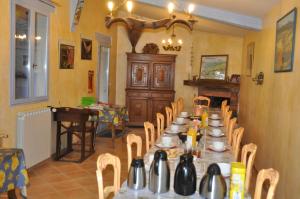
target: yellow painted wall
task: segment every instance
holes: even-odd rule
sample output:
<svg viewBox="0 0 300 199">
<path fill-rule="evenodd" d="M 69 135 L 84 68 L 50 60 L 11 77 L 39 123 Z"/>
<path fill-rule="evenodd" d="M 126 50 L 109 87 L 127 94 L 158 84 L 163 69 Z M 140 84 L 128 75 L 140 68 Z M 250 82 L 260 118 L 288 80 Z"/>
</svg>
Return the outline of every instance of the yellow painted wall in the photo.
<svg viewBox="0 0 300 199">
<path fill-rule="evenodd" d="M 299 132 L 300 126 L 299 118 L 300 110 L 300 94 L 299 90 L 300 80 L 300 49 L 299 45 L 300 39 L 300 15 L 298 14 L 295 47 L 295 56 L 293 72 L 281 73 L 274 73 L 274 57 L 275 51 L 276 21 L 295 7 L 300 7 L 300 1 L 296 0 L 282 0 L 264 17 L 264 26 L 262 32 L 253 32 L 246 35 L 244 45 L 244 55 L 243 66 L 246 66 L 246 47 L 249 42 L 255 41 L 255 55 L 253 74 L 262 71 L 265 75 L 265 80 L 263 86 L 257 86 L 250 78 L 245 76 L 245 68 L 243 68 L 243 74 L 241 82 L 240 120 L 240 124 L 245 127 L 244 142 L 252 142 L 258 144 L 258 149 L 255 164 L 256 168 L 260 169 L 273 167 L 280 172 L 280 179 L 276 194 L 276 199 L 296 199 L 300 198 L 300 161 L 299 157 L 300 145 L 300 136 Z"/>
<path fill-rule="evenodd" d="M 228 69 L 229 75 L 234 74 L 240 74 L 241 70 L 243 43 L 243 38 L 235 36 L 217 34 L 200 31 L 196 31 L 190 32 L 186 29 L 176 26 L 175 33 L 178 39 L 182 38 L 184 43 L 180 52 L 176 52 L 164 51 L 161 44 L 162 38 L 168 39 L 171 34 L 170 30 L 168 33 L 165 29 L 153 30 L 148 30 L 144 32 L 139 41 L 137 47 L 137 52 L 141 52 L 146 43 L 156 43 L 160 49 L 160 53 L 165 54 L 171 53 L 172 54 L 177 54 L 175 70 L 175 84 L 176 98 L 183 96 L 185 100 L 185 104 L 188 109 L 192 107 L 192 99 L 194 95 L 198 93 L 197 89 L 187 86 L 183 86 L 183 80 L 188 79 L 189 75 L 199 75 L 200 67 L 200 61 L 201 55 L 214 54 L 229 54 L 229 64 Z M 131 52 L 131 47 L 126 34 L 126 29 L 122 26 L 118 26 L 118 33 L 117 66 L 117 71 L 116 94 L 117 92 L 116 101 L 119 104 L 125 104 L 125 95 L 126 79 L 127 63 L 126 52 Z M 193 55 L 193 60 L 191 65 L 191 55 Z"/>
<path fill-rule="evenodd" d="M 95 95 L 95 90 L 93 94 L 88 94 L 87 88 L 88 70 L 94 70 L 96 79 L 96 71 L 98 55 L 97 54 L 97 42 L 95 38 L 95 32 L 99 32 L 108 35 L 112 36 L 111 62 L 110 83 L 110 94 L 109 98 L 112 103 L 115 99 L 115 69 L 116 45 L 117 41 L 116 36 L 117 32 L 115 26 L 108 30 L 104 25 L 104 19 L 106 14 L 106 8 L 105 1 L 99 0 L 86 0 L 82 13 L 79 25 L 76 28 L 76 32 L 70 32 L 69 17 L 70 9 L 69 0 L 63 0 L 59 1 L 59 5 L 51 16 L 50 21 L 50 29 L 49 72 L 50 76 L 49 81 L 49 100 L 44 102 L 21 105 L 10 106 L 9 90 L 10 74 L 10 0 L 0 0 L 0 8 L 2 16 L 0 19 L 0 76 L 1 81 L 0 88 L 1 92 L 0 97 L 0 132 L 9 134 L 9 139 L 4 140 L 4 146 L 15 146 L 16 124 L 16 114 L 21 111 L 36 109 L 49 105 L 76 106 L 80 104 L 80 100 L 82 96 Z M 74 42 L 75 46 L 75 63 L 74 70 L 60 70 L 58 66 L 58 40 Z M 81 34 L 86 37 L 93 39 L 93 56 L 91 61 L 81 60 L 80 55 L 80 42 Z M 94 85 L 97 83 L 94 80 Z"/>
</svg>

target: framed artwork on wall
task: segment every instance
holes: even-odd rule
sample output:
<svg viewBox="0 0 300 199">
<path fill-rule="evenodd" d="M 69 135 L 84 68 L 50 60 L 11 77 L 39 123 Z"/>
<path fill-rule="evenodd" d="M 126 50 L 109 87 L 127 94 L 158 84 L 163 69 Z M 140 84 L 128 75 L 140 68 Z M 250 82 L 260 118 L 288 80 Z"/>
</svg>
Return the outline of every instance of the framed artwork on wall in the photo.
<svg viewBox="0 0 300 199">
<path fill-rule="evenodd" d="M 94 85 L 93 87 L 94 74 L 94 71 L 93 70 L 89 70 L 88 73 L 88 93 L 93 93 L 94 88 L 93 90 Z"/>
<path fill-rule="evenodd" d="M 59 68 L 62 69 L 74 69 L 74 63 L 75 49 L 75 45 L 74 45 L 67 43 L 63 42 L 59 42 Z"/>
<path fill-rule="evenodd" d="M 92 40 L 88 39 L 86 39 L 82 38 L 81 41 L 81 59 L 84 60 L 92 60 Z"/>
<path fill-rule="evenodd" d="M 248 44 L 247 47 L 247 60 L 246 71 L 246 75 L 251 77 L 252 75 L 252 70 L 254 62 L 254 52 L 255 44 L 256 43 L 252 42 Z"/>
<path fill-rule="evenodd" d="M 277 21 L 276 32 L 275 54 L 275 59 L 274 72 L 289 72 L 293 70 L 294 53 L 295 37 L 296 23 L 297 13 L 297 9 L 295 8 Z"/>
<path fill-rule="evenodd" d="M 200 71 L 200 79 L 209 79 L 222 80 L 226 80 L 227 74 L 228 59 L 228 55 L 203 55 L 201 56 Z"/>
</svg>

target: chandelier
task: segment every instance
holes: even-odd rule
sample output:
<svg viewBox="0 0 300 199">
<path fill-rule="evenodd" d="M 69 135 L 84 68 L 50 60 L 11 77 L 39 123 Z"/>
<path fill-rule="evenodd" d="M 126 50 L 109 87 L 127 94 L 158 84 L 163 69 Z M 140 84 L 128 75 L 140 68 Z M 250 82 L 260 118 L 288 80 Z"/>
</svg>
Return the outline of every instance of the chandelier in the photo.
<svg viewBox="0 0 300 199">
<path fill-rule="evenodd" d="M 110 14 L 106 16 L 105 21 L 106 28 L 110 28 L 112 24 L 120 22 L 125 24 L 130 42 L 132 47 L 132 53 L 136 53 L 135 48 L 141 36 L 144 29 L 156 29 L 164 27 L 168 30 L 170 28 L 176 24 L 181 24 L 185 26 L 192 31 L 194 23 L 197 21 L 193 19 L 192 13 L 194 10 L 194 5 L 190 4 L 187 9 L 188 15 L 187 19 L 177 19 L 175 13 L 174 15 L 175 4 L 171 2 L 168 4 L 167 9 L 170 17 L 168 18 L 157 20 L 143 20 L 132 17 L 131 13 L 134 7 L 133 1 L 129 0 L 123 0 L 122 3 L 115 7 L 114 1 L 109 1 L 107 5 L 110 12 Z M 127 10 L 129 14 L 129 17 L 114 17 L 113 12 L 117 10 L 126 3 Z M 175 37 L 174 31 L 169 41 L 165 41 L 166 44 L 172 42 L 172 44 Z M 182 41 L 178 41 L 182 46 Z"/>
<path fill-rule="evenodd" d="M 174 31 L 175 27 L 174 25 L 173 27 L 173 31 L 171 37 L 167 39 L 163 39 L 162 41 L 163 49 L 166 51 L 180 51 L 181 49 L 181 47 L 183 43 L 182 39 L 180 39 L 176 40 L 176 36 Z"/>
</svg>

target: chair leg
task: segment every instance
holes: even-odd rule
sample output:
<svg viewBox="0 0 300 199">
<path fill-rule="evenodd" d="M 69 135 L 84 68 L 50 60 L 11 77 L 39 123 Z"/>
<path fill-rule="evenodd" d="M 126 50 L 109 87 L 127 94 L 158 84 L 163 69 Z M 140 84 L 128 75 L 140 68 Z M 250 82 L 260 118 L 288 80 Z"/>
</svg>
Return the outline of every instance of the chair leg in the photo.
<svg viewBox="0 0 300 199">
<path fill-rule="evenodd" d="M 85 129 L 83 129 L 81 141 L 81 155 L 80 162 L 82 162 L 85 158 Z"/>
</svg>

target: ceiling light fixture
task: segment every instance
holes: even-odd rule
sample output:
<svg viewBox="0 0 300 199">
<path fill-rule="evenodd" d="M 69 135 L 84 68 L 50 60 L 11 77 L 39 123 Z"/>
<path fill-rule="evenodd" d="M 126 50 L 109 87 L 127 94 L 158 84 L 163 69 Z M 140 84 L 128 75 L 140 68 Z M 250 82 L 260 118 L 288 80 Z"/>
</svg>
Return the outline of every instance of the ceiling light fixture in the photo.
<svg viewBox="0 0 300 199">
<path fill-rule="evenodd" d="M 168 39 L 167 40 L 163 39 L 162 42 L 163 49 L 166 51 L 181 51 L 182 46 L 183 42 L 182 39 L 179 39 L 176 41 L 175 27 L 173 25 L 173 31 L 171 37 Z"/>
<path fill-rule="evenodd" d="M 175 3 L 171 2 L 167 5 L 167 9 L 170 16 L 171 17 L 159 20 L 142 20 L 131 16 L 132 11 L 134 6 L 133 1 L 129 0 L 123 0 L 119 5 L 115 7 L 113 1 L 109 1 L 107 5 L 111 15 L 106 16 L 105 21 L 106 27 L 109 28 L 113 23 L 121 22 L 125 24 L 127 29 L 128 35 L 132 48 L 132 52 L 134 53 L 136 52 L 135 48 L 140 37 L 144 29 L 156 29 L 164 27 L 168 29 L 178 23 L 188 27 L 188 29 L 193 30 L 193 26 L 197 21 L 192 18 L 192 13 L 196 7 L 192 4 L 190 4 L 187 9 L 189 17 L 188 19 L 177 19 L 174 13 L 175 7 Z M 121 6 L 125 5 L 125 3 L 129 13 L 130 17 L 113 17 L 113 11 L 118 10 Z M 182 43 L 182 41 L 178 43 Z"/>
</svg>

